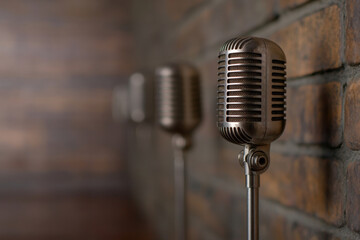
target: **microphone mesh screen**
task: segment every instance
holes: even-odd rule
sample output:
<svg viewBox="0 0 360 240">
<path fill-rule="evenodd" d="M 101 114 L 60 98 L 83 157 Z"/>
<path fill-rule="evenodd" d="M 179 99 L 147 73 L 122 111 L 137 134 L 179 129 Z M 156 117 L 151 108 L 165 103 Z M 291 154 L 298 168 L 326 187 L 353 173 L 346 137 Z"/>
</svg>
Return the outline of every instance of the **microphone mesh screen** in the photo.
<svg viewBox="0 0 360 240">
<path fill-rule="evenodd" d="M 218 67 L 218 122 L 238 122 L 242 121 L 255 122 L 260 122 L 262 111 L 261 104 L 262 94 L 261 89 L 262 85 L 262 75 L 261 71 L 262 67 L 262 63 L 261 54 L 257 53 L 252 53 L 245 52 L 241 53 L 220 54 L 219 58 Z"/>
</svg>

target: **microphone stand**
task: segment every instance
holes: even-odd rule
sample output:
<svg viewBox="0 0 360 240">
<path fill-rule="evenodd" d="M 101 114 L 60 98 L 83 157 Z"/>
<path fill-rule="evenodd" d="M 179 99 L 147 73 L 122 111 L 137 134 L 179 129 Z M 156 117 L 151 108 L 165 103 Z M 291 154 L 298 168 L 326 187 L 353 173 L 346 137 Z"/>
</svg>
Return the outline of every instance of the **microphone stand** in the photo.
<svg viewBox="0 0 360 240">
<path fill-rule="evenodd" d="M 266 171 L 269 166 L 270 161 L 269 157 L 270 145 L 255 146 L 247 144 L 246 143 L 244 151 L 241 152 L 238 157 L 240 164 L 245 170 L 246 179 L 247 195 L 247 208 L 248 230 L 248 240 L 259 240 L 259 196 L 260 178 L 260 174 Z"/>
<path fill-rule="evenodd" d="M 173 136 L 174 158 L 174 178 L 175 200 L 175 210 L 174 208 L 175 216 L 175 240 L 186 240 L 187 227 L 186 220 L 186 163 L 184 155 L 184 151 L 189 145 L 189 139 L 181 135 L 177 134 Z"/>
</svg>

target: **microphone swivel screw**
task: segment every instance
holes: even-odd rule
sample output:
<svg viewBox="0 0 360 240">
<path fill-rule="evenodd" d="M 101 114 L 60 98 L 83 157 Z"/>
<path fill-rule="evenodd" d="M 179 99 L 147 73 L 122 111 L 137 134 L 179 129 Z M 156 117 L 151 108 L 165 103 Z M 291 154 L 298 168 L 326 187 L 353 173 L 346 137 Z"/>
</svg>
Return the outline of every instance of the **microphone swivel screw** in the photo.
<svg viewBox="0 0 360 240">
<path fill-rule="evenodd" d="M 245 170 L 246 174 L 251 174 L 251 172 L 254 174 L 260 174 L 266 171 L 269 166 L 270 162 L 268 157 L 269 145 L 261 146 L 257 146 L 245 145 L 245 149 L 241 151 L 238 155 L 238 160 L 240 164 Z"/>
<path fill-rule="evenodd" d="M 269 162 L 267 157 L 265 153 L 262 151 L 256 151 L 250 156 L 249 157 L 249 163 L 251 170 L 256 171 L 261 171 L 267 168 Z"/>
</svg>

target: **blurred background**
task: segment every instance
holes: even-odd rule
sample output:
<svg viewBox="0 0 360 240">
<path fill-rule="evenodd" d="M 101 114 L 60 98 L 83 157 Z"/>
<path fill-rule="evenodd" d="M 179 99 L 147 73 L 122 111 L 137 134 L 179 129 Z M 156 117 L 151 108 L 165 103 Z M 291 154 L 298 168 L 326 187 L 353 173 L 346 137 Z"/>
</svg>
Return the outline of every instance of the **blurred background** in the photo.
<svg viewBox="0 0 360 240">
<path fill-rule="evenodd" d="M 203 111 L 203 120 L 193 137 L 195 146 L 187 153 L 188 173 L 188 237 L 193 240 L 246 239 L 246 189 L 244 183 L 244 173 L 236 158 L 241 148 L 222 139 L 216 127 L 217 50 L 227 40 L 238 35 L 266 37 L 278 43 L 287 55 L 287 127 L 281 138 L 272 145 L 270 169 L 261 177 L 260 224 L 261 240 L 287 239 L 350 240 L 360 239 L 360 113 L 360 0 L 55 0 L 14 0 L 0 2 L 0 239 L 78 239 L 171 240 L 173 235 L 174 198 L 171 136 L 158 128 L 153 113 L 155 108 L 150 108 L 150 117 L 140 123 L 131 121 L 128 106 L 129 96 L 128 85 L 130 76 L 135 72 L 142 72 L 151 86 L 155 67 L 169 62 L 186 61 L 195 65 L 201 74 Z"/>
<path fill-rule="evenodd" d="M 129 196 L 129 186 L 126 167 L 126 154 L 124 128 L 119 122 L 113 120 L 112 111 L 113 90 L 115 86 L 126 82 L 135 65 L 133 53 L 134 39 L 131 29 L 131 1 L 88 0 L 84 1 L 63 0 L 55 1 L 37 0 L 33 1 L 18 0 L 14 1 L 1 1 L 0 6 L 0 107 L 2 114 L 0 114 L 0 153 L 0 239 L 146 239 L 146 227 L 142 228 L 142 220 Z"/>
</svg>

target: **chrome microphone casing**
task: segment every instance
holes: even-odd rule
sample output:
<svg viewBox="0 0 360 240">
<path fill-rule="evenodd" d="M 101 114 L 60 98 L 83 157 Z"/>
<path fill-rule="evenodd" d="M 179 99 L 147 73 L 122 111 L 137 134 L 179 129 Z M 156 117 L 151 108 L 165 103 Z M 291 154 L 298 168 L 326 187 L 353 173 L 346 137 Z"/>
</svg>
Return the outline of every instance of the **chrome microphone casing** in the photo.
<svg viewBox="0 0 360 240">
<path fill-rule="evenodd" d="M 199 74 L 196 69 L 192 65 L 185 63 L 181 63 L 177 64 L 170 64 L 157 68 L 156 73 L 156 80 L 157 114 L 158 121 L 161 127 L 168 132 L 183 135 L 183 136 L 188 135 L 199 125 L 202 116 L 201 107 L 200 78 Z"/>
<path fill-rule="evenodd" d="M 286 61 L 285 54 L 277 44 L 269 40 L 255 37 L 246 37 L 244 38 L 235 38 L 228 41 L 222 46 L 219 53 L 218 70 L 218 88 L 217 95 L 218 99 L 217 104 L 218 120 L 217 125 L 222 136 L 229 141 L 236 144 L 264 145 L 269 144 L 281 135 L 285 127 L 285 96 L 286 78 L 285 65 Z"/>
</svg>

